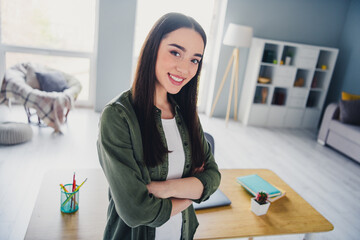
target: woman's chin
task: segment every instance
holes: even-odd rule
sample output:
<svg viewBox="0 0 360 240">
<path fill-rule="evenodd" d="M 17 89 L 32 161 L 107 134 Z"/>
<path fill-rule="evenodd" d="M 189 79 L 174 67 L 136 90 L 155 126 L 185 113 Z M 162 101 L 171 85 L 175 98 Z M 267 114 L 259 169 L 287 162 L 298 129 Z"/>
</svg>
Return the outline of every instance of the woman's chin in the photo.
<svg viewBox="0 0 360 240">
<path fill-rule="evenodd" d="M 178 92 L 182 89 L 177 90 L 179 91 L 168 91 L 168 93 L 174 95 L 178 93 L 180 93 Z"/>
<path fill-rule="evenodd" d="M 182 88 L 183 87 L 173 87 L 175 88 L 170 88 L 166 91 L 170 94 L 174 94 L 172 95 L 179 93 Z"/>
</svg>

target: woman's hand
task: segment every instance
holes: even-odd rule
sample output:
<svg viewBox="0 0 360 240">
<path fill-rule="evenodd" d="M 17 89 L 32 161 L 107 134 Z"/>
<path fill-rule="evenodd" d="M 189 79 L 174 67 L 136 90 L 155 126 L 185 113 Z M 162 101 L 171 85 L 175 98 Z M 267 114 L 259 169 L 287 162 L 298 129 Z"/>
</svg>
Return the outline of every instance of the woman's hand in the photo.
<svg viewBox="0 0 360 240">
<path fill-rule="evenodd" d="M 195 168 L 194 173 L 195 174 L 200 173 L 204 171 L 204 164 L 203 162 L 202 166 L 201 166 L 197 168 Z"/>
</svg>

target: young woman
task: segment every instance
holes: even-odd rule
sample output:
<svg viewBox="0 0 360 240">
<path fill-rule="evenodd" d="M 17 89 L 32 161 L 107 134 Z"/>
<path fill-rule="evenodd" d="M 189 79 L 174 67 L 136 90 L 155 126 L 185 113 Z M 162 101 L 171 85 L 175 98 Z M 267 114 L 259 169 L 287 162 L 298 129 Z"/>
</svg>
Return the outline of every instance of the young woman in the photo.
<svg viewBox="0 0 360 240">
<path fill-rule="evenodd" d="M 134 82 L 132 88 L 114 99 L 103 110 L 99 126 L 98 148 L 99 160 L 109 184 L 109 197 L 108 220 L 103 239 L 177 239 L 193 239 L 198 224 L 192 202 L 200 202 L 206 200 L 217 189 L 220 182 L 220 174 L 200 124 L 196 109 L 198 82 L 206 40 L 206 36 L 202 28 L 193 18 L 177 13 L 169 13 L 160 18 L 150 32 L 143 46 L 139 59 Z"/>
</svg>

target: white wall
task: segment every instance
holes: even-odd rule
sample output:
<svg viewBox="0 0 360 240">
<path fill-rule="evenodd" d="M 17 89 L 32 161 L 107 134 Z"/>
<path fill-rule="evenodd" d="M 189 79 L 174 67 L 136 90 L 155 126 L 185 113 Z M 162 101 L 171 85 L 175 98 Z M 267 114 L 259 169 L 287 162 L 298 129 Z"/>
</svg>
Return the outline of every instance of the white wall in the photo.
<svg viewBox="0 0 360 240">
<path fill-rule="evenodd" d="M 132 56 L 134 37 L 136 6 L 136 1 L 103 0 L 99 0 L 99 10 L 98 41 L 97 50 L 98 54 L 97 59 L 96 89 L 95 106 L 95 111 L 101 111 L 106 104 L 108 102 L 122 92 L 130 88 L 132 65 Z"/>
</svg>

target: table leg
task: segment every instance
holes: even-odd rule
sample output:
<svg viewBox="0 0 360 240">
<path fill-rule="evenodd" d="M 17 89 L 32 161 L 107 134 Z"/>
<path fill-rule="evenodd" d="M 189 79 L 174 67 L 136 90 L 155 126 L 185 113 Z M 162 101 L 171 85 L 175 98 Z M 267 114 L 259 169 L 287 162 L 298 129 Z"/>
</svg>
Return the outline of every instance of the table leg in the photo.
<svg viewBox="0 0 360 240">
<path fill-rule="evenodd" d="M 253 240 L 253 237 L 249 237 L 248 240 Z"/>
<path fill-rule="evenodd" d="M 306 233 L 304 236 L 303 240 L 311 240 L 315 239 L 314 236 L 314 234 L 310 233 Z"/>
</svg>

